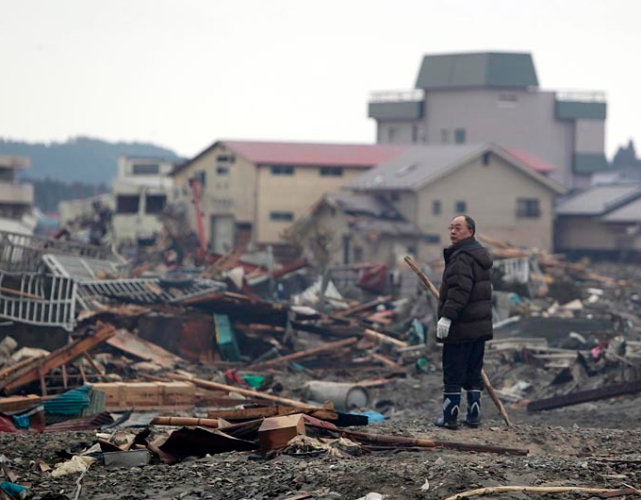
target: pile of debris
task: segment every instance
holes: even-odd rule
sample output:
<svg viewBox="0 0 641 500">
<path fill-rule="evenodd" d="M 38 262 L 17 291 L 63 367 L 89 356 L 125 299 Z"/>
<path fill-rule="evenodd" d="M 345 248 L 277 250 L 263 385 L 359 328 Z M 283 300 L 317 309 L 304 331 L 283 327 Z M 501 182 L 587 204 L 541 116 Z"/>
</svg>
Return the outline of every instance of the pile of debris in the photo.
<svg viewBox="0 0 641 500">
<path fill-rule="evenodd" d="M 498 393 L 505 401 L 526 403 L 529 411 L 538 411 L 641 392 L 641 322 L 639 302 L 641 275 L 638 270 L 624 265 L 576 263 L 564 261 L 560 256 L 551 256 L 542 252 L 519 249 L 500 241 L 482 238 L 490 246 L 500 272 L 495 295 L 497 305 L 496 316 L 499 320 L 495 326 L 495 340 L 488 344 L 486 363 L 500 389 Z"/>
<path fill-rule="evenodd" d="M 439 448 L 523 455 L 528 450 L 418 438 L 405 435 L 382 435 L 351 430 L 350 426 L 365 426 L 394 415 L 394 401 L 374 401 L 371 390 L 426 378 L 440 389 L 438 378 L 440 352 L 432 333 L 436 319 L 436 301 L 425 291 L 413 269 L 392 270 L 374 263 L 314 271 L 302 260 L 277 268 L 271 259 L 254 259 L 241 252 L 208 256 L 201 267 L 172 269 L 149 262 L 132 266 L 108 249 L 52 240 L 30 239 L 6 233 L 0 235 L 0 432 L 39 432 L 99 429 L 96 439 L 56 466 L 51 475 L 85 471 L 90 464 L 142 465 L 152 462 L 174 464 L 185 459 L 238 450 L 268 458 L 275 454 L 349 456 L 380 450 Z M 495 292 L 495 339 L 487 344 L 486 369 L 497 396 L 513 410 L 541 410 L 641 391 L 641 273 L 628 269 L 571 263 L 560 258 L 486 239 L 496 259 Z M 434 269 L 425 267 L 427 274 L 436 277 Z M 143 426 L 140 433 L 127 426 Z"/>
</svg>

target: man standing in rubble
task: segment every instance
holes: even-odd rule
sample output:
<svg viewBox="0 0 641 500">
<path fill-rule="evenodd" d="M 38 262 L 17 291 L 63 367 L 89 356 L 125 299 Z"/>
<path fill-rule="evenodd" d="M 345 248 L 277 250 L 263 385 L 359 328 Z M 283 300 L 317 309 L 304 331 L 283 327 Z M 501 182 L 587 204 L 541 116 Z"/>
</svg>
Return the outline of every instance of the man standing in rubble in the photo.
<svg viewBox="0 0 641 500">
<path fill-rule="evenodd" d="M 481 420 L 481 393 L 483 386 L 482 373 L 485 342 L 493 338 L 492 315 L 492 297 L 491 270 L 493 262 L 489 252 L 475 239 L 476 223 L 472 218 L 466 215 L 454 217 L 449 227 L 451 246 L 444 250 L 445 267 L 440 292 L 440 298 L 438 308 L 437 341 L 443 343 L 442 361 L 444 377 L 443 416 L 435 422 L 437 426 L 453 429 L 458 428 L 458 418 L 461 405 L 461 390 L 465 389 L 467 393 L 467 411 L 465 423 L 472 427 L 479 427 Z"/>
</svg>

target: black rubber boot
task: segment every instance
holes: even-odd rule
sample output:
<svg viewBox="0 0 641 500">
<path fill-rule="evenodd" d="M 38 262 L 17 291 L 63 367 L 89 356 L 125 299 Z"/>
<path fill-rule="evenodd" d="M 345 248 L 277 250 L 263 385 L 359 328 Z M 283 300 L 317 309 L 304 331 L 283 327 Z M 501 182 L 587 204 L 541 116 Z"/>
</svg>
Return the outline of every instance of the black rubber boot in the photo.
<svg viewBox="0 0 641 500">
<path fill-rule="evenodd" d="M 467 393 L 467 413 L 466 417 L 465 424 L 473 428 L 478 428 L 481 424 L 481 390 L 468 390 Z"/>
<path fill-rule="evenodd" d="M 460 409 L 461 397 L 461 392 L 457 393 L 443 393 L 443 417 L 436 420 L 435 423 L 436 426 L 454 430 L 458 429 L 458 418 Z"/>
</svg>

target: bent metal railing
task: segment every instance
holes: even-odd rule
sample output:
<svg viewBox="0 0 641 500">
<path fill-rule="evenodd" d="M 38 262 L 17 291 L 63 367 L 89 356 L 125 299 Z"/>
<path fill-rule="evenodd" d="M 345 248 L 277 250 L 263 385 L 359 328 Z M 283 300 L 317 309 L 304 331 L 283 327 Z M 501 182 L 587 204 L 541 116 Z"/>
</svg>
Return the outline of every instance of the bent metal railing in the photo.
<svg viewBox="0 0 641 500">
<path fill-rule="evenodd" d="M 109 248 L 51 239 L 8 232 L 0 231 L 0 269 L 9 272 L 32 272 L 37 270 L 42 262 L 42 256 L 46 254 L 64 254 L 104 260 L 115 260 L 114 256 Z"/>
<path fill-rule="evenodd" d="M 8 273 L 0 271 L 0 318 L 38 326 L 59 326 L 68 331 L 72 331 L 75 321 L 77 286 L 74 280 L 64 277 L 45 275 L 34 273 Z"/>
</svg>

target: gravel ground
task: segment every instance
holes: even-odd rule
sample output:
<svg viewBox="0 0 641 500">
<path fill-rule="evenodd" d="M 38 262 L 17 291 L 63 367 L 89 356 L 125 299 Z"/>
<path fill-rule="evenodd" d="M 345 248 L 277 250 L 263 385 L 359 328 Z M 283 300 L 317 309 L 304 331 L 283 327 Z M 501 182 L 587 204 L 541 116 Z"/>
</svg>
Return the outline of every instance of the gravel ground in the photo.
<svg viewBox="0 0 641 500">
<path fill-rule="evenodd" d="M 486 419 L 482 428 L 450 431 L 435 428 L 430 424 L 440 407 L 438 399 L 438 375 L 418 379 L 404 379 L 372 393 L 376 400 L 395 401 L 389 420 L 361 429 L 367 432 L 399 434 L 461 442 L 478 443 L 529 449 L 529 456 L 523 457 L 433 449 L 373 452 L 349 458 L 279 456 L 268 461 L 250 453 L 227 453 L 170 466 L 159 464 L 130 468 L 116 468 L 93 465 L 82 479 L 82 489 L 78 498 L 119 499 L 284 499 L 303 492 L 310 493 L 313 499 L 355 500 L 371 492 L 377 492 L 391 499 L 441 499 L 465 490 L 495 485 L 572 486 L 620 488 L 641 486 L 641 397 L 628 397 L 529 415 L 518 408 L 508 408 L 515 425 L 507 429 L 494 409 L 485 403 Z M 11 467 L 18 475 L 18 483 L 31 483 L 36 498 L 75 498 L 77 475 L 55 479 L 33 471 L 31 463 L 40 458 L 52 466 L 63 460 L 56 455 L 62 449 L 74 451 L 93 442 L 95 433 L 56 433 L 52 434 L 0 434 L 0 452 L 13 462 Z M 539 494 L 511 493 L 487 498 L 541 498 Z M 567 493 L 553 498 L 592 498 L 587 494 Z"/>
</svg>

